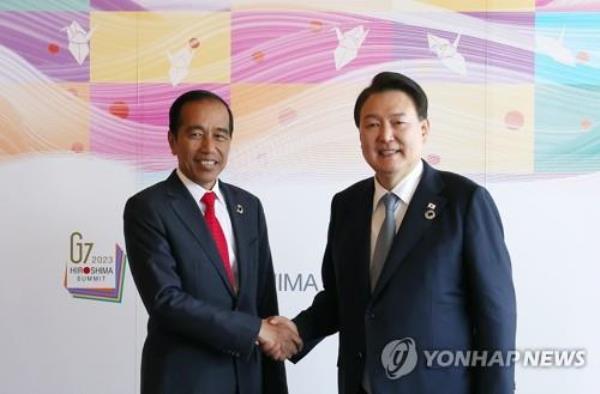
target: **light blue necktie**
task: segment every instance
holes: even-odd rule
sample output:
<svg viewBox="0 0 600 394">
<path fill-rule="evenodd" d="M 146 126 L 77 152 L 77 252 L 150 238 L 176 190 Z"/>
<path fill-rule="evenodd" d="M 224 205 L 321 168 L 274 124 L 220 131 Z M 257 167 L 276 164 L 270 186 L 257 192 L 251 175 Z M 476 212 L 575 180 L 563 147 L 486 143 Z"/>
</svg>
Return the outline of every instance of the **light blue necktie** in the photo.
<svg viewBox="0 0 600 394">
<path fill-rule="evenodd" d="M 370 276 L 371 290 L 374 290 L 390 250 L 396 230 L 396 221 L 394 213 L 400 202 L 399 197 L 392 193 L 386 193 L 381 199 L 385 208 L 385 217 L 378 235 L 373 255 L 372 263 L 370 269 Z"/>
</svg>

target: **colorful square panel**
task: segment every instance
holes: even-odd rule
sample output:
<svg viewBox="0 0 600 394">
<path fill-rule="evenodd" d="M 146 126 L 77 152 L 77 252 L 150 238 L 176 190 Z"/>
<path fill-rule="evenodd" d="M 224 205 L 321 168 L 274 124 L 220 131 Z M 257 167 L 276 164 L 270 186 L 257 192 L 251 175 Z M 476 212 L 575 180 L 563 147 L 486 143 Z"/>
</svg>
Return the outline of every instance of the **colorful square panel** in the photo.
<svg viewBox="0 0 600 394">
<path fill-rule="evenodd" d="M 600 32 L 600 13 L 537 13 L 536 18 L 536 35 L 535 39 L 536 59 L 536 80 L 540 83 L 547 83 L 600 85 Z"/>
<path fill-rule="evenodd" d="M 435 9 L 444 9 L 453 11 L 464 12 L 509 11 L 527 12 L 535 10 L 535 0 L 420 0 L 416 1 L 394 0 L 393 4 L 394 10 L 409 11 L 422 10 L 426 9 L 430 11 L 435 11 Z"/>
<path fill-rule="evenodd" d="M 189 90 L 198 89 L 206 89 L 216 93 L 228 102 L 229 90 L 228 85 L 205 84 L 199 85 L 184 84 L 174 87 L 168 84 L 92 84 L 91 89 L 91 98 L 94 110 L 91 129 L 91 150 L 96 153 L 109 158 L 122 159 L 138 163 L 146 170 L 160 170 L 172 167 L 172 159 L 167 142 L 168 120 L 169 109 L 174 100 L 181 94 Z"/>
<path fill-rule="evenodd" d="M 371 65 L 393 61 L 393 23 L 359 15 L 308 12 L 234 12 L 232 19 L 232 49 L 234 56 L 233 60 L 232 81 L 238 83 L 242 82 L 277 83 L 312 83 L 328 81 Z"/>
<path fill-rule="evenodd" d="M 576 173 L 600 170 L 600 115 L 598 111 L 600 107 L 600 86 L 582 85 L 568 85 L 540 84 L 536 85 L 535 100 L 535 171 L 557 173 Z"/>
<path fill-rule="evenodd" d="M 20 74 L 23 80 L 45 80 L 49 78 L 55 81 L 76 81 L 87 82 L 89 78 L 89 36 L 94 33 L 89 31 L 88 13 L 77 12 L 63 13 L 58 12 L 0 12 L 0 44 L 17 56 L 23 58 L 27 64 L 20 68 L 15 65 L 11 72 Z"/>
<path fill-rule="evenodd" d="M 403 13 L 396 24 L 393 36 L 395 45 L 394 52 L 397 59 L 407 68 L 415 68 L 429 80 L 468 83 L 501 82 L 506 83 L 519 83 L 532 81 L 533 75 L 533 35 L 532 30 L 534 15 L 526 13 L 479 13 L 465 14 L 455 13 L 443 14 Z"/>
<path fill-rule="evenodd" d="M 89 11 L 89 0 L 14 0 L 2 0 L 0 3 L 0 11 Z"/>
<path fill-rule="evenodd" d="M 477 84 L 469 84 L 434 82 L 421 84 L 429 97 L 429 117 L 431 124 L 431 132 L 424 150 L 425 158 L 432 164 L 448 170 L 455 171 L 460 173 L 479 174 L 485 173 L 486 159 L 486 86 Z"/>
<path fill-rule="evenodd" d="M 96 10 L 109 11 L 180 11 L 184 10 L 189 11 L 225 11 L 230 9 L 230 0 L 204 0 L 200 1 L 194 0 L 172 0 L 168 1 L 160 0 L 91 0 L 91 7 Z"/>
<path fill-rule="evenodd" d="M 353 109 L 356 98 L 365 85 L 366 81 L 361 83 L 333 84 L 231 84 L 232 107 L 237 121 L 228 168 L 236 174 L 253 177 L 266 171 L 284 176 L 288 174 L 309 173 L 313 176 L 338 176 L 361 173 L 366 165 L 361 157 L 358 132 L 353 121 Z"/>
<path fill-rule="evenodd" d="M 231 5 L 234 10 L 282 10 L 297 11 L 302 10 L 351 12 L 391 11 L 393 0 L 329 0 L 325 1 L 319 0 L 304 0 L 300 2 L 296 0 L 231 0 Z"/>
<path fill-rule="evenodd" d="M 143 12 L 92 12 L 91 17 L 92 24 L 97 31 L 92 37 L 92 81 L 97 82 L 147 82 L 170 83 L 174 86 L 184 83 L 229 83 L 230 65 L 230 13 L 174 12 L 163 13 Z"/>
<path fill-rule="evenodd" d="M 600 11 L 600 1 L 594 0 L 535 0 L 537 12 L 581 12 L 590 11 L 595 12 Z"/>
<path fill-rule="evenodd" d="M 2 130 L 0 141 L 0 158 L 7 158 L 11 156 L 26 153 L 30 153 L 62 151 L 71 151 L 78 153 L 89 150 L 89 94 L 87 84 L 74 83 L 62 84 L 56 84 L 40 82 L 9 84 L 3 85 L 0 97 L 0 130 Z"/>
<path fill-rule="evenodd" d="M 486 129 L 485 133 L 486 151 L 486 174 L 500 173 L 505 174 L 530 174 L 534 172 L 534 84 L 488 84 L 486 91 Z"/>
</svg>

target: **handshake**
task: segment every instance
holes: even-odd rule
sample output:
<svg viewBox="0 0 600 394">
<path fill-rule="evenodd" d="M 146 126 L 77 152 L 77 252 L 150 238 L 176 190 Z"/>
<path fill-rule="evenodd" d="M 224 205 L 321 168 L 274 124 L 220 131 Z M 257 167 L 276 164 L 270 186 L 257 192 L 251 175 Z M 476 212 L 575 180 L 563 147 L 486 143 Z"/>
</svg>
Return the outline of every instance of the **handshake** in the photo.
<svg viewBox="0 0 600 394">
<path fill-rule="evenodd" d="M 303 343 L 300 337 L 295 323 L 285 317 L 279 316 L 274 316 L 262 320 L 257 342 L 262 352 L 273 359 L 279 361 L 283 361 L 293 356 L 303 349 Z"/>
</svg>

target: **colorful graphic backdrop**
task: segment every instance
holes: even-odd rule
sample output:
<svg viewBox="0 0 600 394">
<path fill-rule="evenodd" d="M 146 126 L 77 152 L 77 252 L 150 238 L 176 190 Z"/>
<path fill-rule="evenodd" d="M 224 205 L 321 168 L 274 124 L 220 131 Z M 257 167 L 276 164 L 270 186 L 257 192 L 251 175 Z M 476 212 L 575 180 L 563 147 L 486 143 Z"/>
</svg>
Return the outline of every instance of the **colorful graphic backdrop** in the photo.
<svg viewBox="0 0 600 394">
<path fill-rule="evenodd" d="M 588 279 L 598 275 L 595 223 L 600 219 L 600 111 L 600 2 L 583 0 L 494 1 L 304 0 L 159 1 L 155 0 L 3 0 L 0 4 L 0 173 L 6 193 L 0 210 L 4 276 L 0 274 L 0 310 L 9 312 L 2 320 L 1 348 L 8 349 L 0 365 L 0 392 L 134 392 L 138 391 L 139 356 L 145 333 L 145 314 L 128 272 L 119 293 L 118 303 L 74 299 L 62 288 L 72 232 L 79 232 L 107 257 L 123 244 L 120 215 L 127 196 L 165 177 L 176 165 L 167 145 L 168 107 L 185 90 L 200 88 L 213 90 L 231 103 L 236 125 L 230 162 L 222 178 L 251 190 L 263 199 L 269 222 L 283 312 L 292 315 L 310 303 L 315 286 L 286 286 L 318 280 L 330 199 L 334 192 L 372 173 L 362 160 L 352 113 L 355 97 L 379 70 L 400 71 L 420 82 L 429 94 L 432 132 L 424 158 L 438 168 L 460 172 L 487 186 L 493 192 L 505 221 L 507 240 L 512 253 L 520 310 L 519 347 L 585 347 L 590 354 L 600 350 L 596 335 L 600 322 L 585 305 L 600 294 Z M 517 392 L 594 392 L 600 388 L 591 376 L 593 361 L 582 370 L 518 370 Z M 288 368 L 292 393 L 335 392 L 335 342 L 334 338 L 310 355 L 312 361 Z"/>
</svg>

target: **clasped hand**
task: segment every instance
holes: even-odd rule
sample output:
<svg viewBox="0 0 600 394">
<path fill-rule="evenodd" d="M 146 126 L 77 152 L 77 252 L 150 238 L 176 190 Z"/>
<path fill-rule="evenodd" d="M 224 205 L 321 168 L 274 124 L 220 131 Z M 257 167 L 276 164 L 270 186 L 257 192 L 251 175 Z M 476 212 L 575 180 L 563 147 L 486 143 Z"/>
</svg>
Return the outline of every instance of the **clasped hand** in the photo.
<svg viewBox="0 0 600 394">
<path fill-rule="evenodd" d="M 303 347 L 303 343 L 299 335 L 296 325 L 290 320 L 284 317 L 278 316 L 262 319 L 261 327 L 259 333 L 258 342 L 261 349 L 268 356 L 278 361 L 283 361 L 291 357 L 300 351 Z"/>
</svg>

